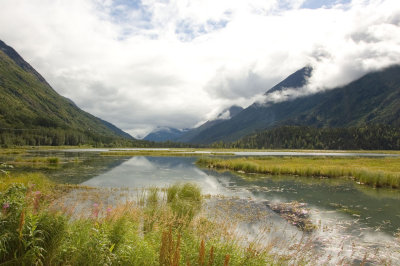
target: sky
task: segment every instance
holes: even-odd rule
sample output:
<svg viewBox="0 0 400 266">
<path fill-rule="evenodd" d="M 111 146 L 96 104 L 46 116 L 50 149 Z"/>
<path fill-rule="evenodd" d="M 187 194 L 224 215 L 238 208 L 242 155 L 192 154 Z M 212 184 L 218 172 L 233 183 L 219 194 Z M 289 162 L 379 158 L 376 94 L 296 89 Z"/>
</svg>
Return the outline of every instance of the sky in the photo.
<svg viewBox="0 0 400 266">
<path fill-rule="evenodd" d="M 395 0 L 158 0 L 0 0 L 0 39 L 10 45 L 46 79 L 58 93 L 73 100 L 80 108 L 114 124 L 139 139 L 157 127 L 190 128 L 215 117 L 231 105 L 247 106 L 268 96 L 262 96 L 267 90 L 292 73 L 309 64 L 315 71 L 302 91 L 303 95 L 344 85 L 368 73 L 400 62 L 400 2 Z M 272 100 L 283 101 L 282 95 L 271 95 Z"/>
</svg>

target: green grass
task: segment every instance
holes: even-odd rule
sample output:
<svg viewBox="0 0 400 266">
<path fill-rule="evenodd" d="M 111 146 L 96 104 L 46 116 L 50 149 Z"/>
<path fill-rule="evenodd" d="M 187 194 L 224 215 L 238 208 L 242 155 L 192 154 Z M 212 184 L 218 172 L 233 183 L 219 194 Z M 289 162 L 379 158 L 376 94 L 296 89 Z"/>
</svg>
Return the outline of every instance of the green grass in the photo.
<svg viewBox="0 0 400 266">
<path fill-rule="evenodd" d="M 51 191 L 53 191 L 55 184 L 50 181 L 46 178 L 45 178 L 43 174 L 37 173 L 28 173 L 24 174 L 10 175 L 11 174 L 4 175 L 0 175 L 0 192 L 7 190 L 11 186 L 13 186 L 17 184 L 28 188 L 36 190 L 43 191 L 47 194 L 50 194 Z"/>
<path fill-rule="evenodd" d="M 54 169 L 59 167 L 61 163 L 61 159 L 57 157 L 26 157 L 16 156 L 18 157 L 6 159 L 4 164 L 0 164 L 0 169 L 7 171 L 8 168 L 12 168 L 29 169 Z"/>
<path fill-rule="evenodd" d="M 243 246 L 228 234 L 225 227 L 221 226 L 199 214 L 201 208 L 202 198 L 199 187 L 192 184 L 177 184 L 165 190 L 154 188 L 148 189 L 142 205 L 132 201 L 105 208 L 95 203 L 89 206 L 85 216 L 75 216 L 72 209 L 56 208 L 51 206 L 53 201 L 62 200 L 55 185 L 41 175 L 26 174 L 18 176 L 0 176 L 0 261 L 8 265 L 160 265 L 226 265 L 229 261 L 229 265 L 266 265 L 269 254 L 264 250 L 258 250 Z M 160 193 L 165 193 L 165 197 L 160 197 Z"/>
<path fill-rule="evenodd" d="M 43 165 L 49 164 L 52 165 L 56 165 L 60 163 L 60 159 L 57 157 L 32 157 L 26 158 L 18 157 L 13 160 L 13 161 L 7 163 L 11 164 L 28 165 L 32 164 Z"/>
<path fill-rule="evenodd" d="M 174 214 L 179 218 L 183 217 L 185 222 L 190 222 L 194 217 L 201 209 L 202 198 L 201 194 L 200 189 L 197 185 L 188 183 L 183 184 L 177 184 L 170 186 L 167 190 L 167 202 L 170 206 Z"/>
<path fill-rule="evenodd" d="M 302 152 L 306 153 L 310 152 L 327 153 L 337 152 L 344 153 L 364 153 L 385 154 L 400 154 L 400 150 L 329 150 L 307 149 L 259 149 L 225 148 L 196 148 L 196 151 L 201 151 L 222 152 L 230 153 L 233 152 Z"/>
<path fill-rule="evenodd" d="M 5 149 L 7 148 L 0 148 L 0 155 L 19 155 L 24 154 L 26 153 L 26 149 L 24 148 L 12 148 L 14 149 L 9 148 Z"/>
<path fill-rule="evenodd" d="M 338 158 L 328 157 L 262 157 L 258 158 L 238 158 L 230 159 L 208 158 L 200 158 L 197 162 L 199 165 L 211 168 L 231 170 L 248 173 L 258 173 L 276 175 L 290 175 L 307 176 L 337 178 L 338 177 L 345 177 L 353 179 L 361 184 L 377 187 L 383 187 L 400 188 L 400 158 L 387 157 L 383 158 L 342 157 Z"/>
</svg>

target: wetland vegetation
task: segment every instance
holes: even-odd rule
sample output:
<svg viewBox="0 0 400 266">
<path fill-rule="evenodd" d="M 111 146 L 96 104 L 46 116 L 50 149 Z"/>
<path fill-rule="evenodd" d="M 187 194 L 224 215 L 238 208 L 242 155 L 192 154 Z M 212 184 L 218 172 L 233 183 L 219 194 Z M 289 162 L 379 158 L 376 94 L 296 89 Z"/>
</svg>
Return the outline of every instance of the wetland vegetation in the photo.
<svg viewBox="0 0 400 266">
<path fill-rule="evenodd" d="M 358 157 L 346 158 L 320 157 L 265 157 L 261 158 L 255 157 L 249 158 L 232 158 L 228 159 L 214 158 L 201 158 L 196 162 L 200 165 L 210 168 L 238 171 L 248 173 L 257 173 L 277 175 L 290 175 L 320 177 L 335 178 L 344 177 L 353 179 L 361 184 L 377 187 L 383 187 L 400 188 L 400 158 L 396 157 L 372 158 L 362 158 Z"/>
<path fill-rule="evenodd" d="M 27 174 L 19 176 L 3 176 L 0 180 L 0 204 L 2 208 L 0 218 L 1 227 L 0 238 L 0 259 L 2 263 L 14 265 L 20 264 L 37 265 L 102 265 L 106 264 L 129 265 L 264 265 L 266 261 L 281 260 L 282 258 L 273 258 L 266 250 L 252 243 L 245 247 L 233 236 L 228 227 L 211 220 L 203 215 L 197 215 L 201 209 L 202 196 L 198 187 L 192 184 L 174 185 L 161 192 L 156 188 L 147 189 L 137 200 L 128 201 L 112 206 L 103 206 L 99 201 L 86 206 L 85 216 L 74 213 L 75 205 L 60 209 L 55 207 L 53 203 L 63 204 L 59 191 L 71 190 L 70 186 L 56 185 L 49 181 L 44 176 Z M 89 190 L 89 194 L 96 193 Z"/>
<path fill-rule="evenodd" d="M 400 224 L 396 215 L 400 215 L 398 189 L 390 189 L 390 193 L 364 186 L 352 185 L 351 181 L 339 178 L 331 179 L 279 175 L 275 176 L 255 175 L 255 165 L 273 164 L 277 167 L 299 169 L 296 175 L 307 175 L 312 164 L 320 169 L 318 177 L 330 169 L 363 169 L 376 173 L 398 174 L 399 157 L 369 158 L 365 157 L 234 157 L 234 150 L 197 150 L 189 149 L 141 151 L 117 150 L 110 157 L 100 151 L 25 149 L 1 149 L 0 198 L 0 262 L 12 265 L 24 264 L 51 265 L 97 265 L 102 264 L 125 265 L 244 265 L 293 264 L 350 264 L 354 263 L 395 264 L 400 260 L 400 240 L 396 230 Z M 215 166 L 217 163 L 229 162 L 242 163 L 241 168 Z M 240 171 L 236 174 L 215 172 L 217 169 Z M 371 243 L 358 235 L 377 238 Z M 199 168 L 194 165 L 195 161 L 204 167 L 213 164 L 213 168 Z M 325 248 L 338 247 L 337 251 Z"/>
</svg>

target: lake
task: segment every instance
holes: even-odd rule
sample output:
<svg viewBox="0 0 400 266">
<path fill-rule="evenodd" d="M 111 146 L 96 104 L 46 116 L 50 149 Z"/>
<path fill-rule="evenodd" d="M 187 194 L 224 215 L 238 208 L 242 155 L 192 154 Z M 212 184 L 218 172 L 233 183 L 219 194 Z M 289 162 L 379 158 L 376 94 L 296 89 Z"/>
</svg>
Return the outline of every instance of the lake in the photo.
<svg viewBox="0 0 400 266">
<path fill-rule="evenodd" d="M 99 156 L 99 150 L 76 151 L 63 151 L 34 152 L 32 156 L 56 156 L 64 158 L 68 163 L 62 164 L 59 168 L 46 170 L 46 174 L 54 181 L 80 184 L 89 186 L 107 188 L 124 187 L 122 188 L 164 187 L 180 182 L 192 182 L 197 184 L 201 187 L 203 194 L 218 195 L 229 197 L 234 197 L 234 201 L 246 201 L 250 200 L 256 204 L 265 202 L 269 204 L 298 202 L 303 203 L 310 216 L 311 221 L 319 228 L 312 235 L 317 246 L 333 254 L 342 253 L 342 255 L 353 253 L 360 253 L 356 257 L 362 260 L 363 252 L 378 252 L 382 256 L 390 256 L 396 262 L 400 262 L 398 241 L 393 237 L 400 227 L 400 190 L 382 189 L 376 189 L 359 185 L 351 180 L 308 178 L 288 176 L 248 175 L 229 172 L 220 172 L 200 168 L 195 165 L 196 157 L 149 157 L 143 156 L 127 157 Z M 291 235 L 301 232 L 294 225 L 275 215 L 274 224 Z M 248 230 L 245 234 L 257 234 L 257 230 Z M 373 156 L 377 154 L 365 154 L 364 156 Z"/>
</svg>

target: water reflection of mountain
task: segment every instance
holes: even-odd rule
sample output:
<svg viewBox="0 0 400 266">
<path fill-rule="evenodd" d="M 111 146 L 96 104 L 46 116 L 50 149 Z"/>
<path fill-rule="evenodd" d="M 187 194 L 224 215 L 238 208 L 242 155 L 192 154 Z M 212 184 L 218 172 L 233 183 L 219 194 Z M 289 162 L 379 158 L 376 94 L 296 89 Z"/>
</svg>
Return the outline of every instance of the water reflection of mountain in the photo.
<svg viewBox="0 0 400 266">
<path fill-rule="evenodd" d="M 174 168 L 186 166 L 184 167 L 194 164 L 197 159 L 196 157 L 154 157 L 148 156 L 150 157 L 144 157 L 151 163 L 163 168 Z"/>
</svg>

